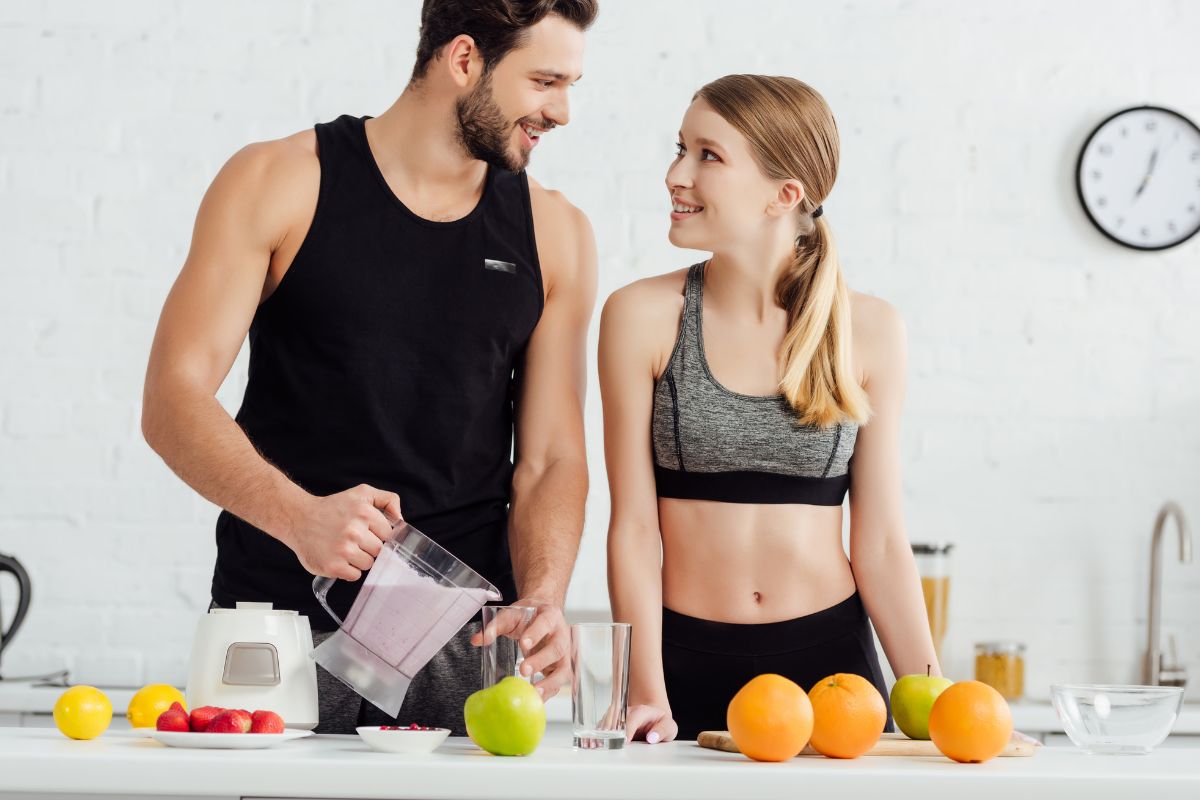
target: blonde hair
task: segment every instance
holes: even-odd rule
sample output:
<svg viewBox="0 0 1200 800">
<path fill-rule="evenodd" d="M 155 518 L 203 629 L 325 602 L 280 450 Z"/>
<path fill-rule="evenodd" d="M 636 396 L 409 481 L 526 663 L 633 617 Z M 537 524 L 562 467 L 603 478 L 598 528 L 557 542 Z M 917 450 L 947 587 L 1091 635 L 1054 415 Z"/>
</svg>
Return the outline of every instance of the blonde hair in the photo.
<svg viewBox="0 0 1200 800">
<path fill-rule="evenodd" d="M 705 85 L 696 93 L 747 139 L 757 162 L 769 180 L 798 179 L 806 193 L 799 207 L 799 233 L 793 260 L 776 287 L 776 301 L 787 311 L 788 329 L 779 352 L 780 389 L 799 416 L 800 424 L 828 427 L 849 420 L 864 424 L 871 413 L 868 397 L 854 376 L 851 364 L 851 321 L 849 293 L 841 271 L 830 227 L 822 215 L 814 219 L 813 213 L 832 189 L 838 169 L 839 141 L 836 123 L 828 105 L 816 90 L 794 78 L 753 75 L 728 75 Z"/>
</svg>

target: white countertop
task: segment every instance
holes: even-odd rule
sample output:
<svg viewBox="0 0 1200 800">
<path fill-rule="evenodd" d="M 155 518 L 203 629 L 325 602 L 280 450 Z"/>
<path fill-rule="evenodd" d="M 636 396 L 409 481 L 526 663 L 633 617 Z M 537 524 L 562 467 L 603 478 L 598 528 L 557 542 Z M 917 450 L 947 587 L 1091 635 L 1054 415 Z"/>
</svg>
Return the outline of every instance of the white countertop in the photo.
<svg viewBox="0 0 1200 800">
<path fill-rule="evenodd" d="M 90 742 L 71 741 L 54 730 L 0 728 L 0 793 L 60 793 L 226 797 L 478 798 L 627 800 L 634 797 L 675 798 L 795 798 L 799 796 L 881 796 L 890 800 L 956 798 L 1011 800 L 1015 796 L 1087 797 L 1092 800 L 1138 796 L 1152 783 L 1155 799 L 1200 796 L 1200 748 L 1160 749 L 1146 756 L 1089 756 L 1071 747 L 1043 747 L 1031 758 L 999 758 L 980 765 L 957 764 L 944 758 L 868 757 L 847 761 L 805 756 L 782 764 L 758 764 L 739 755 L 700 749 L 693 741 L 654 745 L 637 744 L 615 752 L 572 750 L 567 729 L 556 726 L 536 753 L 523 759 L 488 756 L 464 739 L 451 739 L 432 755 L 402 756 L 373 752 L 355 736 L 315 736 L 256 751 L 193 750 L 168 748 L 129 732 L 111 731 Z"/>
</svg>

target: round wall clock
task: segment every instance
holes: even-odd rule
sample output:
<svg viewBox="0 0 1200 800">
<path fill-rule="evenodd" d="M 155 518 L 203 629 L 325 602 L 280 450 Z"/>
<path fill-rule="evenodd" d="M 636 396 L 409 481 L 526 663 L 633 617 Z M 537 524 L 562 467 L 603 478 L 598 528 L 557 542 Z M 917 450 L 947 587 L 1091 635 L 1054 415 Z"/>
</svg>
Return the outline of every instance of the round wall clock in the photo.
<svg viewBox="0 0 1200 800">
<path fill-rule="evenodd" d="M 1181 244 L 1200 231 L 1200 128 L 1180 113 L 1162 107 L 1140 106 L 1119 111 L 1100 123 L 1084 143 L 1077 163 L 1076 182 L 1079 199 L 1092 223 L 1107 237 L 1120 244 L 1140 250 L 1161 250 Z"/>
</svg>

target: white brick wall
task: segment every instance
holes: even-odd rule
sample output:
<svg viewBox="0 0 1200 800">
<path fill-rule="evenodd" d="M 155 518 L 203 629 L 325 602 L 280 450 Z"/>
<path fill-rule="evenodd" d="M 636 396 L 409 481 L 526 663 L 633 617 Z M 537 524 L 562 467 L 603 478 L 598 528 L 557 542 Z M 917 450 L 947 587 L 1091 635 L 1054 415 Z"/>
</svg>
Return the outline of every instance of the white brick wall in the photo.
<svg viewBox="0 0 1200 800">
<path fill-rule="evenodd" d="M 1144 641 L 1150 524 L 1160 501 L 1175 496 L 1200 525 L 1200 316 L 1200 242 L 1147 256 L 1113 246 L 1089 227 L 1074 198 L 1072 169 L 1082 138 L 1101 118 L 1119 107 L 1154 101 L 1200 118 L 1194 42 L 1200 6 L 1184 2 L 1015 2 L 998 6 L 944 2 L 606 2 L 574 98 L 574 121 L 540 146 L 532 171 L 543 183 L 563 190 L 592 217 L 601 249 L 601 297 L 637 277 L 685 265 L 693 256 L 668 246 L 662 180 L 679 120 L 691 93 L 706 80 L 731 71 L 786 72 L 816 85 L 832 103 L 843 133 L 842 176 L 827 208 L 852 286 L 887 298 L 901 309 L 910 327 L 911 371 L 904 444 L 906 515 L 912 539 L 957 541 L 947 668 L 957 677 L 970 677 L 973 641 L 1012 636 L 1029 644 L 1029 691 L 1041 696 L 1052 679 L 1136 681 Z M 150 452 L 137 433 L 142 374 L 158 309 L 185 253 L 196 204 L 218 166 L 244 142 L 285 134 L 344 113 L 380 113 L 403 87 L 415 43 L 418 2 L 199 1 L 45 2 L 4 3 L 0 22 L 0 550 L 16 553 L 32 573 L 37 592 L 26 628 L 3 659 L 7 675 L 70 666 L 78 679 L 102 682 L 183 681 L 192 628 L 207 599 L 215 509 L 195 497 Z M 578 610 L 606 605 L 603 543 L 607 513 L 595 380 L 587 416 L 595 490 L 570 604 Z M 1200 680 L 1200 565 L 1180 567 L 1167 558 L 1164 620 Z M 240 359 L 220 398 L 234 410 L 245 382 Z"/>
</svg>

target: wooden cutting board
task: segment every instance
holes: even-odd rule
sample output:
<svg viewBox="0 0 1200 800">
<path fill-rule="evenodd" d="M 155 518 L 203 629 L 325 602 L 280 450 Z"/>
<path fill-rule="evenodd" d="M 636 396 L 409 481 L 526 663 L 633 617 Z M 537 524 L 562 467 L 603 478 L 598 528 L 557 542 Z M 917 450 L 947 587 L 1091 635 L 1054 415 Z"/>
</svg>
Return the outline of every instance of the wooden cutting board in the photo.
<svg viewBox="0 0 1200 800">
<path fill-rule="evenodd" d="M 879 741 L 864 755 L 873 756 L 941 756 L 933 742 L 926 740 L 912 740 L 900 733 L 883 733 Z M 740 752 L 727 731 L 706 731 L 699 734 L 698 743 L 701 747 L 735 753 Z M 1033 755 L 1037 745 L 1011 740 L 999 756 L 1004 757 L 1028 757 Z M 811 746 L 807 746 L 799 755 L 819 755 Z"/>
</svg>

